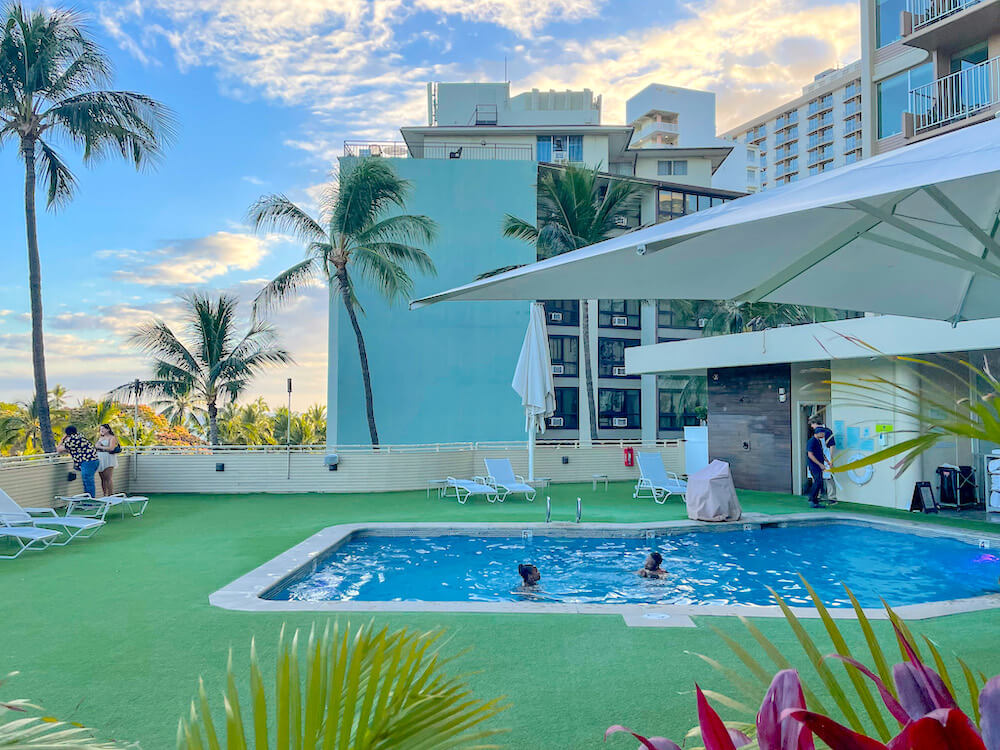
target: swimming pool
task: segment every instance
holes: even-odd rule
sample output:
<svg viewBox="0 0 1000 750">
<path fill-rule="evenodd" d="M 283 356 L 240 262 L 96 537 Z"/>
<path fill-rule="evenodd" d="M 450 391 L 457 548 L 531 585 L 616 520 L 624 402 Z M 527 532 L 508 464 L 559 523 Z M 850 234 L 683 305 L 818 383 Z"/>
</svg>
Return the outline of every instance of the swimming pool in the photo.
<svg viewBox="0 0 1000 750">
<path fill-rule="evenodd" d="M 372 529 L 350 535 L 262 593 L 266 600 L 298 603 L 441 602 L 625 605 L 764 606 L 773 604 L 767 587 L 772 587 L 792 605 L 808 605 L 810 600 L 797 574 L 804 574 L 830 608 L 851 607 L 840 581 L 850 586 L 864 607 L 877 608 L 882 597 L 895 606 L 971 598 L 997 593 L 1000 568 L 999 551 L 945 536 L 921 536 L 885 527 L 831 521 L 820 524 L 733 525 L 711 532 L 681 528 L 627 530 L 589 535 L 581 528 L 570 537 L 554 527 L 477 535 L 476 529 L 422 535 L 394 529 L 391 536 Z M 540 591 L 529 595 L 516 591 L 518 563 L 537 564 L 542 574 Z M 652 549 L 662 553 L 669 580 L 646 580 L 634 574 Z"/>
</svg>

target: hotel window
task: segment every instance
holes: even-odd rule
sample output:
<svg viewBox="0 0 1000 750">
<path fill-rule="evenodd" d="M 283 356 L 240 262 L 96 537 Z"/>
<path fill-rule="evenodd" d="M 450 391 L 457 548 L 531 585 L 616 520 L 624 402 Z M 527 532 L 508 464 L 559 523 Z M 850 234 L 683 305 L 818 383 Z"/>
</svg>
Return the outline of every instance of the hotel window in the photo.
<svg viewBox="0 0 1000 750">
<path fill-rule="evenodd" d="M 638 378 L 638 375 L 625 375 L 624 371 L 625 363 L 625 349 L 641 344 L 639 339 L 624 339 L 606 338 L 600 337 L 598 341 L 598 376 L 604 378 Z"/>
<path fill-rule="evenodd" d="M 657 172 L 658 176 L 683 176 L 688 174 L 688 164 L 687 160 L 659 160 L 657 163 Z"/>
<path fill-rule="evenodd" d="M 906 0 L 874 0 L 876 13 L 876 47 L 880 48 L 900 39 L 900 21 L 901 13 L 906 10 Z"/>
<path fill-rule="evenodd" d="M 752 149 L 747 149 L 746 154 L 747 152 L 747 160 L 752 163 L 757 157 L 757 152 Z"/>
<path fill-rule="evenodd" d="M 536 145 L 536 153 L 537 161 L 548 162 L 565 159 L 570 162 L 578 163 L 583 161 L 583 135 L 547 135 L 545 136 L 537 136 Z"/>
<path fill-rule="evenodd" d="M 684 328 L 697 329 L 700 303 L 685 301 L 657 300 L 657 326 L 661 328 Z"/>
<path fill-rule="evenodd" d="M 606 429 L 635 429 L 640 427 L 640 411 L 641 395 L 639 389 L 613 389 L 599 388 L 598 393 L 598 427 Z"/>
<path fill-rule="evenodd" d="M 746 171 L 748 184 L 756 184 L 757 180 L 756 173 L 754 169 L 748 168 Z"/>
<path fill-rule="evenodd" d="M 682 388 L 659 388 L 658 393 L 658 429 L 662 431 L 680 431 L 686 426 L 697 426 L 699 422 L 698 418 L 692 413 L 681 412 L 679 408 L 681 401 Z"/>
<path fill-rule="evenodd" d="M 878 132 L 877 137 L 884 138 L 902 132 L 902 116 L 909 106 L 909 91 L 917 87 L 930 83 L 933 79 L 932 63 L 928 62 L 878 82 L 876 89 L 876 97 Z"/>
<path fill-rule="evenodd" d="M 729 198 L 721 196 L 702 195 L 663 188 L 658 191 L 658 212 L 657 221 L 662 222 L 727 202 Z"/>
<path fill-rule="evenodd" d="M 543 302 L 546 315 L 546 323 L 549 325 L 569 325 L 574 326 L 579 325 L 579 300 L 547 300 Z"/>
<path fill-rule="evenodd" d="M 630 329 L 638 329 L 642 326 L 640 316 L 641 304 L 639 300 L 599 300 L 598 327 Z"/>
<path fill-rule="evenodd" d="M 575 387 L 555 387 L 555 407 L 553 415 L 548 419 L 548 427 L 556 429 L 579 429 L 579 389 Z"/>
<path fill-rule="evenodd" d="M 550 358 L 554 375 L 579 376 L 579 336 L 551 335 L 549 341 Z"/>
</svg>

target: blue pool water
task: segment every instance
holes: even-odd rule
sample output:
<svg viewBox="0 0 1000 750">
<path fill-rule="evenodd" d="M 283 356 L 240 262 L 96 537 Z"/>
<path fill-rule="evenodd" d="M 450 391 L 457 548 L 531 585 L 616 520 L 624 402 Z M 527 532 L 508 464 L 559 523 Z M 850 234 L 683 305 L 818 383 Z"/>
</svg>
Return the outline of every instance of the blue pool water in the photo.
<svg viewBox="0 0 1000 750">
<path fill-rule="evenodd" d="M 839 582 L 847 583 L 864 606 L 878 607 L 882 596 L 893 606 L 978 596 L 999 591 L 1000 561 L 997 552 L 952 539 L 923 537 L 856 525 L 828 524 L 816 526 L 767 527 L 750 531 L 692 532 L 652 538 L 571 538 L 535 535 L 529 542 L 517 537 L 436 536 L 432 537 L 360 537 L 319 558 L 315 572 L 297 577 L 266 595 L 268 599 L 322 601 L 452 601 L 501 602 L 527 599 L 515 590 L 521 582 L 516 570 L 519 563 L 533 563 L 541 570 L 541 593 L 534 600 L 580 603 L 713 604 L 770 605 L 769 585 L 794 605 L 809 602 L 797 573 L 802 573 L 830 607 L 851 606 Z M 669 579 L 651 580 L 635 576 L 650 550 L 660 550 Z"/>
</svg>

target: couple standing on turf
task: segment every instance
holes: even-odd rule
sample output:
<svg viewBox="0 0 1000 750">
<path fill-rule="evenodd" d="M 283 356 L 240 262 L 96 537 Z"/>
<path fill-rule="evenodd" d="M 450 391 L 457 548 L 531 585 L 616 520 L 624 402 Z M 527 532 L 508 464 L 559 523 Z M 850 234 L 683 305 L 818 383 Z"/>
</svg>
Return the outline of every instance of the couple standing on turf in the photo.
<svg viewBox="0 0 1000 750">
<path fill-rule="evenodd" d="M 820 493 L 824 492 L 828 502 L 832 504 L 836 503 L 836 484 L 831 472 L 833 450 L 836 446 L 836 441 L 831 430 L 823 424 L 823 419 L 818 414 L 809 418 L 809 425 L 812 430 L 812 434 L 808 441 L 806 449 L 808 467 L 811 479 L 809 498 L 809 505 L 813 508 L 820 508 L 819 499 Z"/>
</svg>

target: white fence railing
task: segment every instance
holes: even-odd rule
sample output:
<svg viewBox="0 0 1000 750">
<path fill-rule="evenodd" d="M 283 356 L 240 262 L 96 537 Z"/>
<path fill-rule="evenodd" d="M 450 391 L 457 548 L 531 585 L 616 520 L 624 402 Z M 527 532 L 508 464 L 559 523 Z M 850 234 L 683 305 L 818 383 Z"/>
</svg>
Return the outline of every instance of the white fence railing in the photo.
<svg viewBox="0 0 1000 750">
<path fill-rule="evenodd" d="M 925 85 L 910 90 L 908 112 L 912 115 L 914 132 L 918 133 L 970 117 L 1000 102 L 1000 55 L 978 65 L 956 72 Z"/>
<path fill-rule="evenodd" d="M 933 23 L 973 5 L 977 4 L 982 0 L 906 0 L 906 11 L 912 15 L 912 29 L 916 30 L 922 27 Z"/>
</svg>

